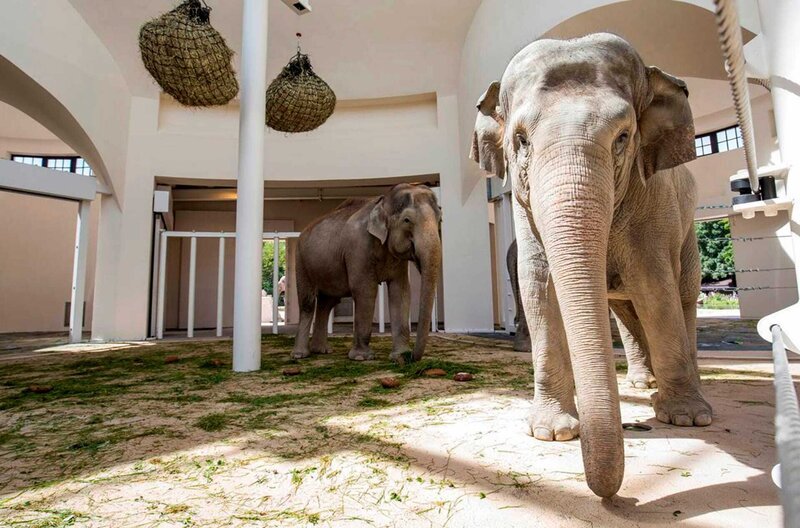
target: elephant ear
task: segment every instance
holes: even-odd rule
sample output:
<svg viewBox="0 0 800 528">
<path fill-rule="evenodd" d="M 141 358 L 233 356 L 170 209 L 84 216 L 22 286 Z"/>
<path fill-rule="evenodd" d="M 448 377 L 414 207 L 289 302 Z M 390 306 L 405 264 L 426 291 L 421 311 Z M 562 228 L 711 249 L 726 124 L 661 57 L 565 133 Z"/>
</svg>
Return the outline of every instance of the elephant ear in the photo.
<svg viewBox="0 0 800 528">
<path fill-rule="evenodd" d="M 498 112 L 500 85 L 499 81 L 494 81 L 479 99 L 476 106 L 478 110 L 472 140 L 470 159 L 478 163 L 481 169 L 505 180 L 505 165 L 502 147 L 503 121 Z"/>
<path fill-rule="evenodd" d="M 649 91 L 645 107 L 640 115 L 638 124 L 641 144 L 640 157 L 638 162 L 642 179 L 648 179 L 657 171 L 672 168 L 696 158 L 694 123 L 688 100 L 688 90 L 685 82 L 654 67 L 647 67 Z"/>
<path fill-rule="evenodd" d="M 388 227 L 387 222 L 388 218 L 384 206 L 384 198 L 380 197 L 377 202 L 373 207 L 370 212 L 368 224 L 368 232 L 380 240 L 381 244 L 385 244 L 388 234 Z"/>
</svg>

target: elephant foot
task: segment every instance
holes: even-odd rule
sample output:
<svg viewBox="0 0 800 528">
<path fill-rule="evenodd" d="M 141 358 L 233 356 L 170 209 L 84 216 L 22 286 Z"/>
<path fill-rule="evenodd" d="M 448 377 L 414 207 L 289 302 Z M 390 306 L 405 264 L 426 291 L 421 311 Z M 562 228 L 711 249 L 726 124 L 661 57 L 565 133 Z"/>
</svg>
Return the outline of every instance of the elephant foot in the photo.
<svg viewBox="0 0 800 528">
<path fill-rule="evenodd" d="M 709 426 L 712 422 L 712 411 L 711 407 L 696 389 L 685 394 L 655 392 L 651 397 L 657 420 L 665 423 L 680 426 Z"/>
<path fill-rule="evenodd" d="M 294 359 L 301 359 L 306 358 L 310 356 L 310 351 L 306 348 L 301 348 L 295 347 L 291 353 L 291 358 Z"/>
<path fill-rule="evenodd" d="M 532 349 L 530 337 L 528 334 L 524 334 L 518 331 L 514 338 L 513 350 L 521 352 L 530 352 Z"/>
<path fill-rule="evenodd" d="M 636 389 L 649 389 L 657 387 L 656 379 L 650 371 L 646 369 L 639 370 L 631 369 L 629 366 L 626 378 L 629 384 Z"/>
<path fill-rule="evenodd" d="M 352 360 L 359 361 L 372 360 L 374 357 L 374 352 L 368 347 L 363 348 L 352 348 L 347 356 Z"/>
<path fill-rule="evenodd" d="M 403 365 L 413 362 L 413 352 L 407 348 L 402 348 L 404 349 L 393 350 L 390 355 L 390 360 L 402 366 Z"/>
<path fill-rule="evenodd" d="M 322 346 L 318 346 L 312 345 L 311 348 L 311 353 L 314 354 L 330 354 L 333 352 L 331 347 L 327 344 Z"/>
<path fill-rule="evenodd" d="M 577 418 L 569 413 L 548 408 L 538 408 L 534 402 L 534 408 L 528 420 L 530 431 L 533 437 L 539 440 L 546 441 L 567 441 L 579 437 L 579 423 Z"/>
</svg>

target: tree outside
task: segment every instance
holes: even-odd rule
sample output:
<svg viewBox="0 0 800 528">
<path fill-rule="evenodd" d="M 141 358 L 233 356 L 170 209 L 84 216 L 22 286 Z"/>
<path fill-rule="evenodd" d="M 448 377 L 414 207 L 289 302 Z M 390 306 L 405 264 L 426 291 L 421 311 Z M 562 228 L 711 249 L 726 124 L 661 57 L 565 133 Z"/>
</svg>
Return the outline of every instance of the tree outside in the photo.
<svg viewBox="0 0 800 528">
<path fill-rule="evenodd" d="M 730 224 L 728 219 L 722 219 L 713 221 L 699 222 L 695 223 L 695 229 L 698 241 L 703 283 L 716 282 L 728 279 L 735 281 L 733 247 L 730 237 Z"/>
<path fill-rule="evenodd" d="M 274 240 L 265 240 L 263 244 L 262 255 L 262 288 L 268 295 L 272 295 L 274 282 L 279 280 L 286 274 L 286 245 L 285 241 L 279 241 L 279 247 L 278 276 L 274 278 L 273 274 Z"/>
</svg>

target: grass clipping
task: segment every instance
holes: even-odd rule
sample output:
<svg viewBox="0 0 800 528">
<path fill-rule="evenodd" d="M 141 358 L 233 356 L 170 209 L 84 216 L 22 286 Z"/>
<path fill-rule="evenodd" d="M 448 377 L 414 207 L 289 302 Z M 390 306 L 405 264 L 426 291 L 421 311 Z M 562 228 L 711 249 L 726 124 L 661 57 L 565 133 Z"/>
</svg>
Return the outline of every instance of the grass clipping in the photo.
<svg viewBox="0 0 800 528">
<path fill-rule="evenodd" d="M 298 52 L 271 83 L 268 88 L 266 96 L 266 125 L 277 131 L 292 133 L 308 132 L 321 126 L 333 113 L 336 103 L 336 97 L 331 87 L 313 71 L 308 56 Z"/>
<path fill-rule="evenodd" d="M 224 105 L 237 95 L 239 87 L 231 62 L 233 52 L 227 45 L 224 39 L 210 24 L 210 8 L 202 6 L 199 0 L 186 0 L 173 10 L 143 25 L 139 34 L 139 45 L 144 65 L 163 90 L 183 105 L 192 106 L 205 106 Z"/>
</svg>

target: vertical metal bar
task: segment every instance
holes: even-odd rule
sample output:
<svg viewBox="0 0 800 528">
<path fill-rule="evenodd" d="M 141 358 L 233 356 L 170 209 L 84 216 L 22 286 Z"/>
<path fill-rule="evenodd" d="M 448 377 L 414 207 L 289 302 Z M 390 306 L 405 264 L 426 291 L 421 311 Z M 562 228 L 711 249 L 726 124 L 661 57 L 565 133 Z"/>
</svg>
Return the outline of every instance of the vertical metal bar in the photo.
<svg viewBox="0 0 800 528">
<path fill-rule="evenodd" d="M 166 268 L 167 248 L 168 236 L 166 231 L 161 231 L 160 236 L 160 247 L 159 256 L 158 277 L 157 310 L 157 339 L 163 339 L 165 319 L 165 290 Z"/>
<path fill-rule="evenodd" d="M 385 282 L 381 282 L 379 285 L 379 306 L 378 315 L 379 333 L 383 334 L 385 331 L 385 306 L 384 308 L 385 300 L 385 293 L 384 295 Z"/>
<path fill-rule="evenodd" d="M 223 314 L 224 292 L 224 274 L 225 252 L 225 238 L 220 236 L 219 240 L 218 263 L 217 308 L 216 333 L 216 337 L 221 337 L 223 329 Z"/>
<path fill-rule="evenodd" d="M 332 308 L 329 315 L 327 327 L 327 331 L 329 335 L 332 335 L 333 331 L 334 313 L 334 309 Z"/>
<path fill-rule="evenodd" d="M 273 297 L 272 316 L 272 334 L 278 334 L 278 301 L 279 293 L 278 288 L 279 276 L 278 278 L 279 270 L 279 247 L 280 239 L 277 237 L 273 237 L 273 289 L 272 293 Z"/>
<path fill-rule="evenodd" d="M 190 246 L 189 275 L 188 307 L 187 322 L 187 337 L 191 338 L 194 337 L 195 294 L 196 270 L 196 256 L 197 238 L 192 235 Z"/>
<path fill-rule="evenodd" d="M 90 207 L 92 203 L 87 200 L 81 200 L 78 207 L 73 269 L 70 314 L 70 335 L 69 339 L 71 343 L 78 343 L 82 341 L 84 306 L 87 254 L 89 246 Z"/>
</svg>

